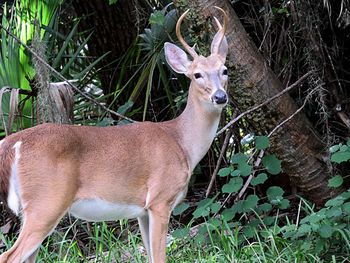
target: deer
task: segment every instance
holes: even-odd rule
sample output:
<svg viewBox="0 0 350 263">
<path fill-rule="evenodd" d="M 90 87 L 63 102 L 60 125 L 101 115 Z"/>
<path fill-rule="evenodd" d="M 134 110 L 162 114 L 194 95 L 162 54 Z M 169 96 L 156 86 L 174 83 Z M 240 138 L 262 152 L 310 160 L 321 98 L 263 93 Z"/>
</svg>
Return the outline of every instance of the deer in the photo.
<svg viewBox="0 0 350 263">
<path fill-rule="evenodd" d="M 183 13 L 179 18 L 176 25 L 176 34 L 185 51 L 174 44 L 166 42 L 164 48 L 166 61 L 176 73 L 184 74 L 191 80 L 188 93 L 187 103 L 182 113 L 172 120 L 161 122 L 137 122 L 129 124 L 104 127 L 84 126 L 64 124 L 41 124 L 10 135 L 0 142 L 0 192 L 7 205 L 15 215 L 20 216 L 22 222 L 19 235 L 12 247 L 0 256 L 0 263 L 35 262 L 41 243 L 52 233 L 61 219 L 68 213 L 77 218 L 95 222 L 137 218 L 143 243 L 150 263 L 164 263 L 166 259 L 166 241 L 168 226 L 172 211 L 186 195 L 191 174 L 195 167 L 208 151 L 214 139 L 219 124 L 221 113 L 228 101 L 227 88 L 228 74 L 225 62 L 228 51 L 228 45 L 225 35 L 228 19 L 224 9 L 215 6 L 223 15 L 223 26 L 214 16 L 218 29 L 211 43 L 211 54 L 206 57 L 197 54 L 194 47 L 190 47 L 181 34 L 181 24 L 189 10 Z"/>
</svg>

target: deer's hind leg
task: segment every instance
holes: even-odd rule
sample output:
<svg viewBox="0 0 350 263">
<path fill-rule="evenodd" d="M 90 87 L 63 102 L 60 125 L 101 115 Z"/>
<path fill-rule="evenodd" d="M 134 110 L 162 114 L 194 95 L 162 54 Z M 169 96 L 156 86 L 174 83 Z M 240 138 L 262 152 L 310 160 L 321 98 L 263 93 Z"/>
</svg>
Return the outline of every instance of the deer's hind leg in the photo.
<svg viewBox="0 0 350 263">
<path fill-rule="evenodd" d="M 7 252 L 3 253 L 0 257 L 0 263 L 16 263 L 27 262 L 31 263 L 35 262 L 36 255 L 42 242 L 55 228 L 60 220 L 63 216 L 65 214 L 66 210 L 62 213 L 62 210 L 58 209 L 50 204 L 50 207 L 45 201 L 40 203 L 31 205 L 31 207 L 23 210 L 22 227 L 18 238 L 14 244 Z"/>
</svg>

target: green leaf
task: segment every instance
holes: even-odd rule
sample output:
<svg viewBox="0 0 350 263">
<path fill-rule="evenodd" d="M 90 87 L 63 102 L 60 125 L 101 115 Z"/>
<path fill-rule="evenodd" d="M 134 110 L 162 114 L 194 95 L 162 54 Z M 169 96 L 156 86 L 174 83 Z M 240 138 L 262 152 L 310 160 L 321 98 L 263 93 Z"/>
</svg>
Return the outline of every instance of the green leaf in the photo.
<svg viewBox="0 0 350 263">
<path fill-rule="evenodd" d="M 267 193 L 268 198 L 270 201 L 275 199 L 277 198 L 281 198 L 283 196 L 284 192 L 284 190 L 280 187 L 276 186 L 273 186 L 269 187 L 266 193 Z"/>
<path fill-rule="evenodd" d="M 324 251 L 327 241 L 324 239 L 317 239 L 315 246 L 315 252 L 318 254 Z"/>
<path fill-rule="evenodd" d="M 259 208 L 260 208 L 262 212 L 268 212 L 272 209 L 272 205 L 268 203 L 265 203 L 259 206 Z"/>
<path fill-rule="evenodd" d="M 349 151 L 345 151 L 341 152 L 340 151 L 333 153 L 331 157 L 331 161 L 339 164 L 343 162 L 348 161 L 350 158 L 350 153 Z"/>
<path fill-rule="evenodd" d="M 210 213 L 210 208 L 208 207 L 198 207 L 193 213 L 193 217 L 195 218 L 204 217 L 208 216 Z"/>
<path fill-rule="evenodd" d="M 341 196 L 338 196 L 334 198 L 327 201 L 325 204 L 326 207 L 330 207 L 339 206 L 343 204 L 345 200 L 345 198 Z"/>
<path fill-rule="evenodd" d="M 213 199 L 211 198 L 204 198 L 206 199 L 201 200 L 197 203 L 197 207 L 207 207 L 211 205 L 213 201 Z"/>
<path fill-rule="evenodd" d="M 259 198 L 257 195 L 249 195 L 243 202 L 243 211 L 247 212 L 251 210 L 252 209 L 254 209 L 257 205 Z"/>
<path fill-rule="evenodd" d="M 224 167 L 226 168 L 221 168 L 218 173 L 219 176 L 221 177 L 225 177 L 229 175 L 232 171 L 232 168 L 230 167 Z"/>
<path fill-rule="evenodd" d="M 337 207 L 333 207 L 329 209 L 325 212 L 325 214 L 328 218 L 332 218 L 341 216 L 342 215 L 342 211 L 341 208 Z"/>
<path fill-rule="evenodd" d="M 343 207 L 343 211 L 348 215 L 350 215 L 350 202 L 346 202 L 348 203 L 344 203 L 342 209 Z"/>
<path fill-rule="evenodd" d="M 118 0 L 109 0 L 109 5 L 110 5 L 114 4 L 118 2 Z"/>
<path fill-rule="evenodd" d="M 268 216 L 263 219 L 264 224 L 268 226 L 273 224 L 275 221 L 275 217 Z"/>
<path fill-rule="evenodd" d="M 238 192 L 241 188 L 243 184 L 243 179 L 240 177 L 235 177 L 230 179 L 229 183 L 225 184 L 222 188 L 223 193 L 234 193 Z"/>
<path fill-rule="evenodd" d="M 189 234 L 190 230 L 189 228 L 185 227 L 186 228 L 178 229 L 177 229 L 172 232 L 172 236 L 176 238 L 183 238 L 187 236 Z"/>
<path fill-rule="evenodd" d="M 231 176 L 234 177 L 238 176 L 242 173 L 241 172 L 240 170 L 235 170 L 231 172 Z"/>
<path fill-rule="evenodd" d="M 183 212 L 189 208 L 189 204 L 185 203 L 182 203 L 178 205 L 174 208 L 173 213 L 173 215 L 177 216 L 178 215 L 182 214 Z"/>
<path fill-rule="evenodd" d="M 150 24 L 156 24 L 161 26 L 164 25 L 165 17 L 163 12 L 158 10 L 151 14 L 151 15 L 149 20 Z"/>
<path fill-rule="evenodd" d="M 318 233 L 319 233 L 321 237 L 326 238 L 330 238 L 332 235 L 334 231 L 332 227 L 328 225 L 323 225 L 318 229 Z"/>
<path fill-rule="evenodd" d="M 340 187 L 343 183 L 343 177 L 339 175 L 337 175 L 328 180 L 328 186 L 331 187 L 335 188 Z"/>
<path fill-rule="evenodd" d="M 253 227 L 247 226 L 249 227 L 245 227 L 243 231 L 243 235 L 247 238 L 252 238 L 255 234 L 255 228 Z"/>
<path fill-rule="evenodd" d="M 267 155 L 262 158 L 262 162 L 265 167 L 269 173 L 275 175 L 281 172 L 281 160 L 280 160 L 274 155 Z"/>
<path fill-rule="evenodd" d="M 247 155 L 242 153 L 236 153 L 238 154 L 234 154 L 232 157 L 231 161 L 233 164 L 246 163 L 248 159 L 249 159 Z"/>
<path fill-rule="evenodd" d="M 122 105 L 118 108 L 117 113 L 122 114 L 120 115 L 125 115 L 128 110 L 132 107 L 134 103 L 130 101 L 127 101 L 126 103 Z"/>
<path fill-rule="evenodd" d="M 307 224 L 302 224 L 304 225 L 300 225 L 300 226 L 297 232 L 298 232 L 299 235 L 304 235 L 312 232 L 312 230 L 311 226 Z"/>
<path fill-rule="evenodd" d="M 341 145 L 339 151 L 343 152 L 348 150 L 348 146 L 346 145 Z"/>
<path fill-rule="evenodd" d="M 287 199 L 283 199 L 283 201 L 282 199 L 278 205 L 279 208 L 281 209 L 285 209 L 289 208 L 290 204 L 290 201 Z"/>
<path fill-rule="evenodd" d="M 263 184 L 267 179 L 268 178 L 266 173 L 262 173 L 258 174 L 255 178 L 253 178 L 250 183 L 252 186 L 260 185 L 258 184 Z"/>
<path fill-rule="evenodd" d="M 251 174 L 252 170 L 253 167 L 250 165 L 244 162 L 245 163 L 239 163 L 238 166 L 238 170 L 240 170 L 242 176 L 247 176 Z"/>
<path fill-rule="evenodd" d="M 221 208 L 221 204 L 217 202 L 215 203 L 214 203 L 210 206 L 212 213 L 217 213 Z"/>
<path fill-rule="evenodd" d="M 229 221 L 231 221 L 234 217 L 236 213 L 237 212 L 233 210 L 235 209 L 229 208 L 227 208 L 223 210 L 222 214 L 221 214 L 224 219 L 224 220 Z"/>
<path fill-rule="evenodd" d="M 321 215 L 320 213 L 315 213 L 311 214 L 308 218 L 310 220 L 307 220 L 311 223 L 315 223 L 313 224 L 317 223 L 325 218 L 325 215 Z"/>
<path fill-rule="evenodd" d="M 243 211 L 243 200 L 241 200 L 239 201 L 232 206 L 231 208 L 234 213 L 242 213 Z"/>
<path fill-rule="evenodd" d="M 255 145 L 257 150 L 260 150 L 265 149 L 269 147 L 269 138 L 266 136 L 256 136 L 255 139 Z"/>
</svg>

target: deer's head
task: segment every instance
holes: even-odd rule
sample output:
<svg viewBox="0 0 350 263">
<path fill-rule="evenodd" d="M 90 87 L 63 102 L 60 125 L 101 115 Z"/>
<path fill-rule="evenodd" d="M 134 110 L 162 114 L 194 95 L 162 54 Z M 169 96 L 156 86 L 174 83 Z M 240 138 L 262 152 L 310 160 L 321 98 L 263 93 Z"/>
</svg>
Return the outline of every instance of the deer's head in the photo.
<svg viewBox="0 0 350 263">
<path fill-rule="evenodd" d="M 220 22 L 214 17 L 219 29 L 213 39 L 211 46 L 211 55 L 207 57 L 202 56 L 197 54 L 195 50 L 186 43 L 181 34 L 180 29 L 181 23 L 189 10 L 182 14 L 177 23 L 176 28 L 176 33 L 179 40 L 185 49 L 191 56 L 194 59 L 191 61 L 182 49 L 171 43 L 165 43 L 165 56 L 168 63 L 175 72 L 184 74 L 191 79 L 191 85 L 190 89 L 194 96 L 207 105 L 211 105 L 215 108 L 221 109 L 226 105 L 228 98 L 226 91 L 226 86 L 228 78 L 228 74 L 227 69 L 224 64 L 226 59 L 228 48 L 225 32 L 227 27 L 227 15 L 221 8 L 215 7 L 223 13 L 224 17 L 224 23 L 222 27 Z"/>
</svg>

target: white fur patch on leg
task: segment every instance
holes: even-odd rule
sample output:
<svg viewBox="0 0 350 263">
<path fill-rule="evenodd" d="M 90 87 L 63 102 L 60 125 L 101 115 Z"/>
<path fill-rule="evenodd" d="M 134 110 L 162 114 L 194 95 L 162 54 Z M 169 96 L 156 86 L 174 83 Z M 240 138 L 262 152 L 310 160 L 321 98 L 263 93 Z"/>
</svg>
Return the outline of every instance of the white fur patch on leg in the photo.
<svg viewBox="0 0 350 263">
<path fill-rule="evenodd" d="M 9 181 L 9 188 L 7 202 L 10 209 L 18 216 L 21 208 L 20 196 L 19 191 L 18 170 L 18 164 L 20 157 L 20 147 L 22 142 L 20 141 L 19 141 L 14 144 L 13 148 L 15 149 L 15 157 L 12 166 L 11 173 Z"/>
</svg>

